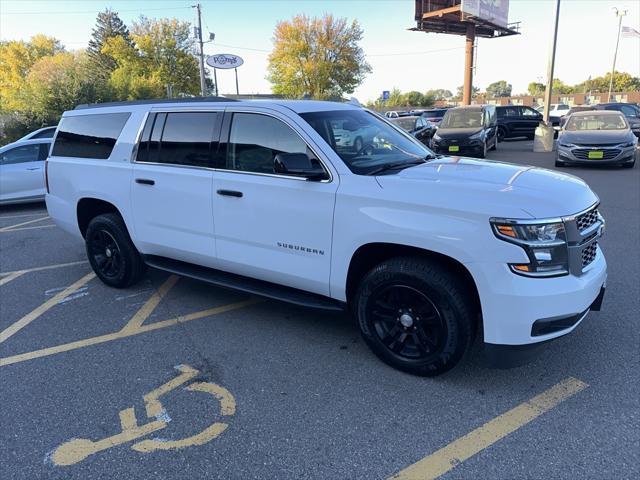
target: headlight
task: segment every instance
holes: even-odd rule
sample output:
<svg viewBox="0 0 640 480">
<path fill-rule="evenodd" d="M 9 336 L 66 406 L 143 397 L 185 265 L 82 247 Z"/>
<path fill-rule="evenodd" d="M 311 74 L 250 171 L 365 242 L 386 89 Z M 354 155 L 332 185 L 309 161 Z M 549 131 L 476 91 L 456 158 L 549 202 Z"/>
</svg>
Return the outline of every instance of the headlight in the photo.
<svg viewBox="0 0 640 480">
<path fill-rule="evenodd" d="M 633 141 L 631 141 L 629 142 L 617 145 L 617 147 L 622 148 L 626 148 L 635 146 L 637 144 Z"/>
<path fill-rule="evenodd" d="M 481 139 L 482 137 L 482 131 L 480 131 L 474 134 L 469 137 L 469 140 L 474 140 Z"/>
<path fill-rule="evenodd" d="M 559 147 L 568 148 L 573 148 L 577 146 L 575 144 L 559 142 L 558 145 Z"/>
<path fill-rule="evenodd" d="M 546 222 L 534 223 L 503 219 L 491 219 L 492 228 L 495 234 L 499 239 L 516 244 L 524 249 L 530 261 L 526 264 L 509 264 L 512 271 L 518 274 L 534 277 L 544 277 L 564 275 L 568 274 L 568 255 L 566 237 L 564 225 L 561 221 L 555 222 Z"/>
</svg>

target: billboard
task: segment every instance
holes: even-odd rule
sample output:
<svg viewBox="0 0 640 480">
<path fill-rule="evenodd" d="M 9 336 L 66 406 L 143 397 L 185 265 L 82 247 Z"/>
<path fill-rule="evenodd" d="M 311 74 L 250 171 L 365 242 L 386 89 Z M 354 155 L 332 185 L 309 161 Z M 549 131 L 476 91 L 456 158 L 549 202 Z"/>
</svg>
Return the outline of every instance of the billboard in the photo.
<svg viewBox="0 0 640 480">
<path fill-rule="evenodd" d="M 473 16 L 484 20 L 501 27 L 507 27 L 508 21 L 508 16 L 509 4 L 508 0 L 462 0 L 461 5 L 461 10 L 463 14 Z"/>
</svg>

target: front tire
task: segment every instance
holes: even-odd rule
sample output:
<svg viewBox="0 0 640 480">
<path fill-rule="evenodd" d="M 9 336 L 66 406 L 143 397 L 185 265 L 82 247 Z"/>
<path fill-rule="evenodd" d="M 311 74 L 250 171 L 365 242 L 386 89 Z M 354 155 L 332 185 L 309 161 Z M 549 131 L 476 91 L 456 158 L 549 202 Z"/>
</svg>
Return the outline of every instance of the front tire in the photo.
<svg viewBox="0 0 640 480">
<path fill-rule="evenodd" d="M 362 335 L 366 343 L 379 358 L 392 367 L 418 376 L 436 376 L 453 368 L 461 359 L 471 344 L 475 327 L 473 302 L 460 279 L 439 264 L 420 258 L 407 257 L 392 259 L 379 264 L 364 277 L 354 299 L 355 312 Z"/>
<path fill-rule="evenodd" d="M 498 127 L 497 136 L 498 136 L 497 140 L 498 142 L 502 142 L 505 140 L 507 133 L 505 128 L 503 127 Z"/>
<path fill-rule="evenodd" d="M 564 162 L 559 160 L 556 160 L 555 163 L 555 167 L 562 168 L 567 166 L 568 165 Z"/>
<path fill-rule="evenodd" d="M 120 215 L 113 213 L 109 213 L 96 216 L 90 221 L 85 234 L 85 243 L 88 260 L 97 276 L 103 283 L 116 288 L 125 288 L 137 282 L 144 272 L 144 264 L 128 233 L 126 226 Z"/>
</svg>

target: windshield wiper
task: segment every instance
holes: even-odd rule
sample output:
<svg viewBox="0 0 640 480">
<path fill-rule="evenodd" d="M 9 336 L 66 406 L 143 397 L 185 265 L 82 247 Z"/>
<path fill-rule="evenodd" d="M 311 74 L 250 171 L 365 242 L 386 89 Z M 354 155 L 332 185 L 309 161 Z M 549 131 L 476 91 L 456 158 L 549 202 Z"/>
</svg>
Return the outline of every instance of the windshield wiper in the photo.
<svg viewBox="0 0 640 480">
<path fill-rule="evenodd" d="M 367 171 L 367 175 L 376 175 L 386 171 L 398 169 L 402 169 L 422 164 L 427 162 L 427 160 L 435 158 L 433 155 L 428 155 L 422 159 L 418 159 L 411 161 L 396 162 L 383 165 L 368 172 Z"/>
</svg>

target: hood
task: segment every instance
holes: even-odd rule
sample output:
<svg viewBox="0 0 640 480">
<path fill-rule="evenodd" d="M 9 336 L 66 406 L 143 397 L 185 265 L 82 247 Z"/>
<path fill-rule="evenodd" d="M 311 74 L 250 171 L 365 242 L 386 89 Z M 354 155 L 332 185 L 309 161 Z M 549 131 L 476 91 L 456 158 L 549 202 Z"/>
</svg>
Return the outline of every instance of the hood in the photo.
<svg viewBox="0 0 640 480">
<path fill-rule="evenodd" d="M 464 128 L 441 128 L 436 131 L 437 135 L 444 139 L 451 140 L 460 139 L 464 139 L 468 138 L 472 135 L 482 131 L 482 128 L 478 127 Z"/>
<path fill-rule="evenodd" d="M 472 211 L 490 216 L 518 218 L 549 218 L 574 214 L 586 209 L 598 201 L 597 197 L 583 180 L 573 176 L 535 167 L 461 157 L 442 157 L 417 166 L 404 169 L 395 174 L 377 176 L 378 182 L 383 189 L 397 189 L 393 196 L 402 198 L 409 202 L 420 203 L 427 207 L 447 207 L 455 210 Z"/>
<path fill-rule="evenodd" d="M 564 143 L 595 145 L 616 144 L 627 142 L 631 140 L 633 135 L 629 130 L 625 129 L 623 130 L 600 130 L 578 131 L 564 131 L 558 139 Z"/>
</svg>

